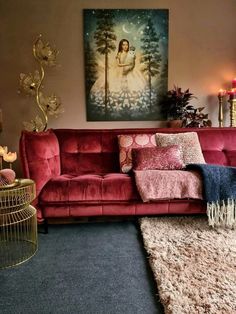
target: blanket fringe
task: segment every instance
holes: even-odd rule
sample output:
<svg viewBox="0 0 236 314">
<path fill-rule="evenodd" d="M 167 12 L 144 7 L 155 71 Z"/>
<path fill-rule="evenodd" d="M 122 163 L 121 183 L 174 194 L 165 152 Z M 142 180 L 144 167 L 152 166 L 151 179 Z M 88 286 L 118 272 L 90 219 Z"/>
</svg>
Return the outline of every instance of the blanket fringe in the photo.
<svg viewBox="0 0 236 314">
<path fill-rule="evenodd" d="M 236 228 L 236 200 L 232 199 L 228 199 L 227 201 L 215 202 L 207 203 L 207 213 L 209 225 L 213 227 L 220 227 L 229 228 L 233 229 Z"/>
</svg>

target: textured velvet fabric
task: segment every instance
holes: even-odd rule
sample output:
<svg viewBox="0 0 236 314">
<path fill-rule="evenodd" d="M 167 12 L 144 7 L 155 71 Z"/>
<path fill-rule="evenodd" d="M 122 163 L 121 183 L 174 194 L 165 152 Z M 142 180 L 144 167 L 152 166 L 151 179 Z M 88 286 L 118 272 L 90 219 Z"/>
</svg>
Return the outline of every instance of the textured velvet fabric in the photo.
<svg viewBox="0 0 236 314">
<path fill-rule="evenodd" d="M 128 129 L 106 130 L 69 130 L 65 129 L 51 130 L 41 133 L 23 132 L 20 141 L 20 155 L 24 176 L 35 180 L 39 198 L 34 203 L 37 208 L 39 220 L 45 217 L 56 217 L 110 215 L 152 215 L 156 214 L 181 213 L 185 214 L 205 212 L 205 203 L 201 201 L 181 200 L 162 201 L 144 205 L 137 194 L 133 178 L 126 175 L 120 177 L 119 168 L 119 149 L 117 136 L 121 134 L 145 134 L 189 132 L 189 129 L 168 129 L 152 128 L 150 129 Z M 236 166 L 236 128 L 207 128 L 205 129 L 190 129 L 197 133 L 206 163 Z"/>
<path fill-rule="evenodd" d="M 64 159 L 63 154 L 78 154 L 75 149 L 74 153 L 71 152 L 70 145 L 75 147 L 79 145 L 80 147 L 80 153 L 84 155 L 85 160 L 88 153 L 93 153 L 94 159 L 99 166 L 100 173 L 119 172 L 119 149 L 117 136 L 121 134 L 144 134 L 167 133 L 182 133 L 189 132 L 190 128 L 177 128 L 173 129 L 169 128 L 153 128 L 149 129 L 127 129 L 105 130 L 79 130 L 63 129 L 53 130 L 59 140 L 61 160 L 62 174 L 68 174 L 67 167 L 71 168 Z M 191 131 L 197 132 L 200 143 L 206 163 L 229 165 L 232 166 L 236 166 L 236 130 L 233 128 L 200 128 L 194 129 L 194 127 Z M 92 136 L 93 140 L 96 137 L 100 144 L 96 144 L 95 146 L 101 149 L 100 153 L 107 153 L 106 164 L 102 157 L 98 162 L 97 159 L 100 151 L 96 151 L 91 152 L 91 148 L 92 144 L 86 147 L 84 142 L 88 142 L 88 138 L 83 134 L 88 134 Z M 74 138 L 71 144 L 70 137 Z M 85 169 L 79 169 L 81 173 Z M 80 141 L 80 145 L 75 144 Z M 91 174 L 94 169 L 90 169 Z M 94 167 L 98 167 L 97 165 L 93 165 Z M 72 174 L 79 174 L 78 173 L 69 173 Z"/>
<path fill-rule="evenodd" d="M 49 130 L 45 132 L 31 132 L 23 131 L 21 136 L 20 143 L 20 158 L 25 178 L 30 178 L 35 181 L 36 185 L 36 196 L 38 196 L 44 186 L 51 178 L 60 174 L 60 165 L 59 148 L 59 144 L 56 136 L 52 130 Z M 43 214 L 36 201 L 34 204 L 37 208 L 38 221 L 41 221 L 43 218 Z"/>
<path fill-rule="evenodd" d="M 37 182 L 37 189 L 39 192 L 46 182 L 52 177 L 60 174 L 60 167 L 59 146 L 57 138 L 51 129 L 46 132 L 42 132 L 38 133 L 34 132 L 28 132 L 24 131 L 21 138 L 20 145 L 20 150 L 21 160 L 24 172 L 27 178 L 29 177 Z"/>
<path fill-rule="evenodd" d="M 95 203 L 85 204 L 83 203 L 75 204 L 72 202 L 65 204 L 41 204 L 45 218 L 60 218 L 97 216 L 108 216 L 123 215 L 121 216 L 140 215 L 179 214 L 197 214 L 199 213 L 204 214 L 206 210 L 204 202 L 196 200 L 174 200 L 170 201 L 160 201 L 153 203 L 132 202 L 108 203 Z"/>
<path fill-rule="evenodd" d="M 55 177 L 48 181 L 40 196 L 40 202 L 44 203 L 71 202 L 87 202 L 110 201 L 130 201 L 139 199 L 139 197 L 135 186 L 134 179 L 130 176 L 126 174 L 114 173 L 104 175 L 84 174 L 78 176 L 64 175 Z"/>
</svg>

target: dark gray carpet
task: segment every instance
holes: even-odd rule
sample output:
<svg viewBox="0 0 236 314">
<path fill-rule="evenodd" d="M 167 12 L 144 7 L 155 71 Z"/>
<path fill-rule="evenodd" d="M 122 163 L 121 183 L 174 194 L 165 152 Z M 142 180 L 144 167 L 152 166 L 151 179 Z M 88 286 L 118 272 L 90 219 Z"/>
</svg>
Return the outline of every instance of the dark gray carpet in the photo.
<svg viewBox="0 0 236 314">
<path fill-rule="evenodd" d="M 134 222 L 108 222 L 104 223 L 78 224 L 74 225 L 49 225 L 49 234 L 39 234 L 39 249 L 36 255 L 26 263 L 13 268 L 0 271 L 0 313 L 15 314 L 67 313 L 96 314 L 141 314 L 164 313 L 162 307 L 158 301 L 156 286 L 143 248 L 140 232 Z"/>
</svg>

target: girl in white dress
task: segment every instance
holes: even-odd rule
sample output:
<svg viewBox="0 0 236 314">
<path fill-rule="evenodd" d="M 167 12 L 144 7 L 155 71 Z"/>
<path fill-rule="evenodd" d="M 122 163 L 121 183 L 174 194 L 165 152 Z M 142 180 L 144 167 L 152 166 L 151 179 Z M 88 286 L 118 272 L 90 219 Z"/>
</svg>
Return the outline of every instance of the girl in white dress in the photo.
<svg viewBox="0 0 236 314">
<path fill-rule="evenodd" d="M 133 46 L 129 47 L 129 41 L 126 39 L 122 39 L 119 43 L 117 54 L 115 58 L 116 62 L 109 63 L 107 84 L 108 90 L 108 106 L 111 113 L 114 116 L 118 115 L 128 110 L 131 112 L 139 112 L 140 104 L 144 102 L 143 98 L 147 89 L 147 83 L 141 71 L 137 69 L 135 49 Z M 104 68 L 100 68 L 99 75 L 90 92 L 90 98 L 93 104 L 104 109 L 105 80 L 104 77 Z M 111 60 L 111 55 L 108 59 Z"/>
<path fill-rule="evenodd" d="M 135 69 L 135 61 L 136 57 L 135 53 L 135 49 L 136 48 L 132 47 L 129 48 L 129 41 L 125 39 L 122 39 L 119 44 L 117 56 L 116 56 L 118 68 L 119 67 L 122 69 L 120 77 L 120 87 L 122 90 L 124 89 L 132 93 L 132 92 L 136 92 L 141 90 L 145 88 L 146 86 L 146 81 L 142 74 L 139 70 Z M 112 91 L 112 87 L 111 90 L 109 91 Z"/>
</svg>

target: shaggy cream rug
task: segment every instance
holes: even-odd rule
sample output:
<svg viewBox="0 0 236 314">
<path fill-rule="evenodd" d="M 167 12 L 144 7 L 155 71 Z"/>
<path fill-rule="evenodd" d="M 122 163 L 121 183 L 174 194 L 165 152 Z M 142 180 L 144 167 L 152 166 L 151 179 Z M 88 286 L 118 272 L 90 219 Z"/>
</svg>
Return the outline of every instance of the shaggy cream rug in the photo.
<svg viewBox="0 0 236 314">
<path fill-rule="evenodd" d="M 160 217 L 158 218 L 141 218 L 140 223 L 145 247 L 149 255 L 149 259 L 158 288 L 161 301 L 167 314 L 236 314 L 236 230 L 214 230 L 209 227 L 207 218 L 199 217 Z"/>
</svg>

